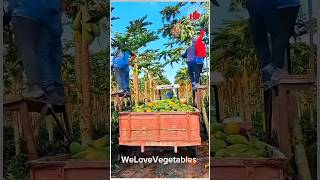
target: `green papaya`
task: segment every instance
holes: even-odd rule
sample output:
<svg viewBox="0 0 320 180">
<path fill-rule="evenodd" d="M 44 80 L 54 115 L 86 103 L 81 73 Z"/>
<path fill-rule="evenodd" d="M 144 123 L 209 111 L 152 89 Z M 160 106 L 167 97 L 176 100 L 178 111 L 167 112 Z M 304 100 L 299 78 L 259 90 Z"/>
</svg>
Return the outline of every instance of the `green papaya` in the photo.
<svg viewBox="0 0 320 180">
<path fill-rule="evenodd" d="M 96 23 L 92 24 L 92 32 L 95 37 L 99 36 L 100 34 L 100 30 L 101 32 L 99 24 L 94 24 Z"/>
<path fill-rule="evenodd" d="M 221 149 L 223 149 L 227 147 L 227 145 L 225 141 L 218 139 L 214 138 L 211 140 L 210 147 L 211 151 L 214 153 L 215 153 Z"/>
<path fill-rule="evenodd" d="M 83 33 L 82 36 L 84 41 L 90 44 L 93 42 L 94 38 L 94 37 L 90 32 L 85 30 L 86 31 L 81 32 Z"/>
<path fill-rule="evenodd" d="M 221 149 L 215 153 L 214 157 L 217 158 L 221 158 L 225 157 L 226 151 L 226 149 Z"/>
<path fill-rule="evenodd" d="M 223 132 L 224 130 L 224 128 L 222 124 L 215 122 L 211 122 L 210 125 L 210 130 L 211 134 L 214 134 L 219 131 Z"/>
<path fill-rule="evenodd" d="M 69 147 L 71 153 L 75 154 L 79 153 L 84 150 L 84 147 L 80 144 L 76 142 L 72 142 L 70 145 L 70 149 Z"/>
<path fill-rule="evenodd" d="M 82 36 L 81 32 L 77 30 L 75 30 L 73 34 L 75 40 L 81 40 Z"/>
<path fill-rule="evenodd" d="M 107 160 L 107 151 L 105 150 L 103 151 L 99 150 L 97 151 L 90 151 L 86 154 L 85 159 L 88 160 Z"/>
<path fill-rule="evenodd" d="M 233 144 L 249 144 L 249 142 L 246 137 L 245 137 L 241 135 L 229 135 L 226 140 L 228 143 Z"/>
<path fill-rule="evenodd" d="M 81 11 L 79 11 L 76 16 L 72 24 L 72 27 L 73 29 L 78 31 L 81 30 Z"/>
<path fill-rule="evenodd" d="M 228 157 L 235 157 L 240 153 L 248 150 L 250 148 L 247 145 L 243 144 L 233 144 L 235 145 L 231 145 L 226 148 L 225 156 Z"/>
<path fill-rule="evenodd" d="M 70 157 L 73 159 L 86 159 L 86 156 L 91 152 L 93 151 L 89 150 L 86 150 L 84 151 L 83 151 L 79 153 L 75 154 Z"/>
<path fill-rule="evenodd" d="M 220 131 L 216 131 L 218 132 L 214 133 L 214 137 L 218 139 L 226 141 L 227 137 L 227 135 Z"/>
<path fill-rule="evenodd" d="M 241 152 L 236 155 L 237 157 L 248 158 L 258 158 L 259 157 L 256 153 L 256 152 L 248 150 L 248 151 Z"/>
<path fill-rule="evenodd" d="M 268 157 L 268 151 L 265 149 L 255 149 L 257 150 L 253 150 L 253 153 L 254 151 L 257 156 L 262 158 L 263 157 Z"/>
<path fill-rule="evenodd" d="M 253 148 L 260 149 L 265 149 L 266 148 L 266 144 L 263 142 L 256 139 L 251 139 L 249 142 L 249 143 Z"/>
<path fill-rule="evenodd" d="M 93 146 L 97 148 L 101 148 L 106 147 L 108 142 L 107 137 L 108 136 L 105 136 L 99 139 L 94 141 Z"/>
</svg>

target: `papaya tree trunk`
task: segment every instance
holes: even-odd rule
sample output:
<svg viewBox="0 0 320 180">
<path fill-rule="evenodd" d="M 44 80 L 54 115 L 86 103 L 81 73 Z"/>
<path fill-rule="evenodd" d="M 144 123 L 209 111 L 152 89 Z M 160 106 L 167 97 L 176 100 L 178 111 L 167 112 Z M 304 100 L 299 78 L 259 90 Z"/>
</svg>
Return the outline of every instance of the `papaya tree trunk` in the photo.
<svg viewBox="0 0 320 180">
<path fill-rule="evenodd" d="M 294 94 L 292 98 L 296 105 L 297 113 L 297 114 L 291 123 L 292 130 L 293 142 L 294 155 L 298 173 L 301 179 L 306 180 L 312 180 L 312 176 L 311 175 L 308 161 L 306 152 L 305 147 L 303 143 L 303 136 L 300 123 L 301 116 L 300 99 L 299 93 L 298 92 Z"/>
<path fill-rule="evenodd" d="M 87 11 L 85 7 L 81 7 L 80 9 L 82 14 L 82 24 L 81 43 L 81 47 L 77 48 L 81 48 L 80 53 L 80 59 L 81 59 L 79 63 L 80 71 L 81 82 L 80 84 L 81 88 L 82 100 L 81 107 L 82 105 L 82 115 L 80 127 L 81 131 L 81 139 L 83 143 L 87 142 L 92 139 L 93 131 L 92 110 L 92 106 L 91 99 L 92 101 L 91 92 L 91 83 L 90 74 L 91 69 L 89 55 L 89 42 L 86 41 L 87 37 L 85 37 L 85 33 L 83 33 L 86 29 L 85 24 L 85 20 L 86 20 L 88 16 Z"/>
<path fill-rule="evenodd" d="M 206 129 L 208 136 L 210 135 L 209 126 L 209 121 L 206 109 L 205 96 L 205 94 L 202 99 L 202 110 L 203 120 L 205 124 Z"/>
<path fill-rule="evenodd" d="M 149 74 L 148 80 L 149 78 L 149 83 L 148 81 L 149 85 L 149 99 L 152 100 L 156 100 L 154 99 L 153 98 L 153 91 L 152 87 L 153 89 L 152 84 L 152 78 Z"/>
<path fill-rule="evenodd" d="M 53 127 L 54 127 L 53 123 L 54 119 L 53 120 L 52 116 L 48 116 L 50 117 L 46 118 L 46 128 L 48 133 L 49 139 L 48 138 L 49 142 L 53 142 L 54 140 L 54 134 Z"/>
<path fill-rule="evenodd" d="M 134 85 L 135 101 L 135 105 L 138 106 L 139 104 L 139 86 L 138 71 L 138 64 L 136 59 L 134 62 L 134 70 L 133 75 Z"/>
<path fill-rule="evenodd" d="M 15 149 L 15 154 L 18 155 L 21 153 L 20 139 L 19 124 L 19 120 L 18 120 L 20 115 L 19 114 L 19 113 L 15 114 L 14 114 L 12 122 L 13 122 L 14 131 L 14 135 Z"/>
</svg>

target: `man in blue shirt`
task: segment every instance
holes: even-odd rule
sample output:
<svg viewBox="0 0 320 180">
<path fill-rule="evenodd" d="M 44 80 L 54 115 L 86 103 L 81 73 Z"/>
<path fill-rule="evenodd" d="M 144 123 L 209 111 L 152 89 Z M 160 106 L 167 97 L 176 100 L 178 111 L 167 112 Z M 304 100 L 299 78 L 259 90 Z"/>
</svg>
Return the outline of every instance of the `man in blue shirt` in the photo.
<svg viewBox="0 0 320 180">
<path fill-rule="evenodd" d="M 14 7 L 12 11 L 12 24 L 15 37 L 15 42 L 18 52 L 18 58 L 23 62 L 26 78 L 26 87 L 23 93 L 23 97 L 33 99 L 53 104 L 64 104 L 65 101 L 63 83 L 61 75 L 62 51 L 60 37 L 62 33 L 61 14 L 61 4 L 60 0 L 52 0 L 48 1 L 44 0 L 16 0 L 14 3 Z"/>
<path fill-rule="evenodd" d="M 129 97 L 130 93 L 130 84 L 129 71 L 130 73 L 129 67 L 129 63 L 130 55 L 133 61 L 136 57 L 137 56 L 133 53 L 127 50 L 122 50 L 119 48 L 118 47 L 115 51 L 115 54 L 112 60 L 112 65 L 115 75 L 115 77 L 120 89 L 118 92 L 119 93 Z"/>
<path fill-rule="evenodd" d="M 250 17 L 249 21 L 251 26 L 251 30 L 253 38 L 254 43 L 257 50 L 258 56 L 260 63 L 260 67 L 262 70 L 262 80 L 265 87 L 268 86 L 279 79 L 283 75 L 288 73 L 284 68 L 286 60 L 286 51 L 288 50 L 290 37 L 293 35 L 295 22 L 297 17 L 300 6 L 299 0 L 248 0 L 247 6 Z"/>
</svg>

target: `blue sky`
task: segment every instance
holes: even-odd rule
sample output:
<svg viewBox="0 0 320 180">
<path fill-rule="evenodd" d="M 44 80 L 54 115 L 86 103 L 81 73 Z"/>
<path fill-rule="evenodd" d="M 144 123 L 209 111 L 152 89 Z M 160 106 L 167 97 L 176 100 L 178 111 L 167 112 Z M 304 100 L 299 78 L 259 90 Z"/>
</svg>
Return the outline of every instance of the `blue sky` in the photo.
<svg viewBox="0 0 320 180">
<path fill-rule="evenodd" d="M 162 16 L 159 12 L 167 6 L 171 5 L 175 5 L 178 3 L 158 2 L 113 2 L 111 6 L 115 8 L 112 13 L 112 17 L 118 17 L 121 19 L 112 21 L 111 36 L 113 36 L 115 32 L 125 33 L 125 28 L 129 23 L 131 21 L 142 17 L 148 15 L 147 20 L 153 23 L 153 24 L 149 26 L 149 30 L 156 31 L 163 27 L 162 18 L 161 20 Z M 172 65 L 174 66 L 169 65 L 165 67 L 165 74 L 168 79 L 173 83 L 174 81 L 174 77 L 179 69 L 187 65 L 183 63 L 176 63 Z M 156 49 L 165 50 L 164 44 L 168 42 L 168 39 L 164 38 L 159 33 L 159 39 L 155 41 L 148 44 L 146 48 L 142 50 L 151 49 Z M 187 10 L 182 13 L 183 16 L 190 14 L 192 12 L 198 7 L 194 5 L 190 8 L 181 8 Z M 188 4 L 187 7 L 190 7 Z M 180 18 L 182 17 L 177 17 Z"/>
</svg>

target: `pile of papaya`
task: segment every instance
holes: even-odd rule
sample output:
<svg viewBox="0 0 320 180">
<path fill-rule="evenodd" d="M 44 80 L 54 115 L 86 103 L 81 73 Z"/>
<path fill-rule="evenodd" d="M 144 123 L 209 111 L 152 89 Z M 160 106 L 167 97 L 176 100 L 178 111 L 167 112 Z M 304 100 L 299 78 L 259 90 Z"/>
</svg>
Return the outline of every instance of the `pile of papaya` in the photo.
<svg viewBox="0 0 320 180">
<path fill-rule="evenodd" d="M 77 142 L 72 142 L 70 145 L 70 152 L 73 154 L 71 158 L 73 159 L 90 160 L 107 160 L 109 156 L 108 149 L 108 136 L 105 136 L 96 140 L 92 140 L 85 144 L 81 144 Z"/>
<path fill-rule="evenodd" d="M 148 103 L 136 106 L 133 108 L 133 112 L 194 112 L 194 107 L 190 105 L 187 104 L 186 101 L 182 100 L 174 99 L 167 99 L 163 100 L 160 100 L 149 102 Z"/>
<path fill-rule="evenodd" d="M 224 125 L 217 123 L 211 123 L 210 146 L 210 153 L 216 158 L 264 158 L 269 157 L 269 152 L 265 143 L 257 139 L 251 138 L 251 139 L 247 136 L 240 134 L 240 126 L 236 123 L 229 123 Z"/>
</svg>

